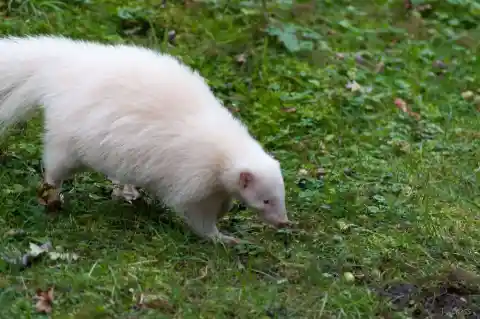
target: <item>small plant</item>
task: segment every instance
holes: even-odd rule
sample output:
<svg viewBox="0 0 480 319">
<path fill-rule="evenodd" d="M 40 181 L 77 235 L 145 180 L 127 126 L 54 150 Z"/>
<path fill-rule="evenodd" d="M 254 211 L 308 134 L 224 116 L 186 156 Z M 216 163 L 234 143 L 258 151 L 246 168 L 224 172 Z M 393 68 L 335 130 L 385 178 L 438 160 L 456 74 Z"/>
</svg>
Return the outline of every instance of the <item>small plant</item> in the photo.
<svg viewBox="0 0 480 319">
<path fill-rule="evenodd" d="M 56 12 L 60 12 L 66 9 L 66 5 L 65 2 L 58 0 L 8 0 L 7 2 L 6 11 L 7 15 L 16 14 L 22 15 L 39 16 L 43 16 L 47 14 L 45 13 L 51 11 Z"/>
</svg>

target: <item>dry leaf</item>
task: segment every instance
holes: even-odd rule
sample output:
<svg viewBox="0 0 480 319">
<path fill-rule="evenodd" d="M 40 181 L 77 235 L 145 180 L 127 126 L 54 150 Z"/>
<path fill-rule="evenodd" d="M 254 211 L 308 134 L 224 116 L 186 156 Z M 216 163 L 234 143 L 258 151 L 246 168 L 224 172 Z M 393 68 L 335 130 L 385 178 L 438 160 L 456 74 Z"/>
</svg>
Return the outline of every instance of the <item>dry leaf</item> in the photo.
<svg viewBox="0 0 480 319">
<path fill-rule="evenodd" d="M 47 205 L 54 199 L 55 195 L 55 187 L 52 185 L 45 183 L 43 183 L 37 190 L 37 196 L 38 200 L 41 205 Z"/>
<path fill-rule="evenodd" d="M 425 5 L 421 5 L 417 7 L 416 8 L 417 11 L 420 12 L 426 11 L 432 9 L 432 6 L 429 4 L 423 4 Z"/>
<path fill-rule="evenodd" d="M 470 99 L 474 98 L 475 95 L 474 92 L 470 91 L 466 91 L 461 93 L 462 98 L 466 100 L 470 100 Z"/>
<path fill-rule="evenodd" d="M 296 112 L 296 108 L 292 107 L 287 107 L 289 108 L 282 108 L 282 111 L 288 113 L 292 113 Z"/>
<path fill-rule="evenodd" d="M 25 231 L 22 229 L 11 229 L 4 233 L 4 237 L 13 237 L 23 235 L 25 234 Z"/>
<path fill-rule="evenodd" d="M 112 197 L 113 199 L 117 199 L 122 198 L 127 202 L 131 204 L 134 201 L 140 198 L 141 195 L 134 185 L 128 184 L 123 184 L 123 185 L 116 181 L 112 181 L 113 186 Z M 120 188 L 123 186 L 123 189 Z"/>
<path fill-rule="evenodd" d="M 410 1 L 412 0 L 404 0 L 404 5 L 405 9 L 411 9 L 413 6 L 412 2 Z"/>
<path fill-rule="evenodd" d="M 480 95 L 476 95 L 473 101 L 473 102 L 476 106 L 480 108 Z"/>
<path fill-rule="evenodd" d="M 48 211 L 52 212 L 56 212 L 61 208 L 63 200 L 63 194 L 58 194 L 57 196 L 57 191 L 54 186 L 44 183 L 37 188 L 37 196 L 38 202 L 42 205 L 47 207 Z"/>
<path fill-rule="evenodd" d="M 376 65 L 375 69 L 375 73 L 379 73 L 383 72 L 385 66 L 384 62 L 380 62 Z"/>
<path fill-rule="evenodd" d="M 396 98 L 394 102 L 397 108 L 398 108 L 404 112 L 406 113 L 408 112 L 407 103 L 403 100 L 400 98 Z"/>
<path fill-rule="evenodd" d="M 396 98 L 394 102 L 395 106 L 405 113 L 406 113 L 411 116 L 418 120 L 420 120 L 420 114 L 417 113 L 412 111 L 409 109 L 407 104 L 404 100 L 400 98 Z"/>
<path fill-rule="evenodd" d="M 307 176 L 309 174 L 307 170 L 302 168 L 302 170 L 301 168 L 298 172 L 298 175 L 303 176 Z"/>
<path fill-rule="evenodd" d="M 142 308 L 156 309 L 164 311 L 170 313 L 175 313 L 175 309 L 174 308 L 169 302 L 162 298 L 162 296 L 154 295 L 147 295 L 142 293 L 137 304 L 137 307 L 141 309 Z"/>
<path fill-rule="evenodd" d="M 303 3 L 299 3 L 295 1 L 292 7 L 292 14 L 295 16 L 300 16 L 303 14 L 311 14 L 315 12 L 316 8 L 316 1 L 312 1 Z"/>
<path fill-rule="evenodd" d="M 54 296 L 53 293 L 54 289 L 55 288 L 51 287 L 46 291 L 42 291 L 41 289 L 37 289 L 36 294 L 36 296 L 34 296 L 34 299 L 37 300 L 35 307 L 37 312 L 46 313 L 51 313 L 52 309 Z"/>
<path fill-rule="evenodd" d="M 247 57 L 245 53 L 243 53 L 238 55 L 237 55 L 235 59 L 237 63 L 242 64 L 243 64 L 247 61 Z"/>
<path fill-rule="evenodd" d="M 326 171 L 325 169 L 320 167 L 320 169 L 319 167 L 316 171 L 316 174 L 317 178 L 322 178 L 326 175 Z"/>
<path fill-rule="evenodd" d="M 362 88 L 356 81 L 352 81 L 347 83 L 346 88 L 351 90 L 353 92 L 361 90 Z"/>
</svg>

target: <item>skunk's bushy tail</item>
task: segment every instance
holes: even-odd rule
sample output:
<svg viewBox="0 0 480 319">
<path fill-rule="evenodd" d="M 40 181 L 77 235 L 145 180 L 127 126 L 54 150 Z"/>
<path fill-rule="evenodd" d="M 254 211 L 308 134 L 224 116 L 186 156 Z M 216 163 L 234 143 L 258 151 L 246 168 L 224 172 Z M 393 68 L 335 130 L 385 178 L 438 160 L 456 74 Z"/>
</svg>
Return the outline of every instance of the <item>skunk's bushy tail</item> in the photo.
<svg viewBox="0 0 480 319">
<path fill-rule="evenodd" d="M 26 119 L 41 103 L 43 95 L 45 94 L 41 76 L 42 62 L 45 62 L 45 54 L 48 49 L 41 45 L 40 41 L 27 38 L 10 38 L 0 38 L 0 133 L 4 133 L 9 126 Z"/>
</svg>

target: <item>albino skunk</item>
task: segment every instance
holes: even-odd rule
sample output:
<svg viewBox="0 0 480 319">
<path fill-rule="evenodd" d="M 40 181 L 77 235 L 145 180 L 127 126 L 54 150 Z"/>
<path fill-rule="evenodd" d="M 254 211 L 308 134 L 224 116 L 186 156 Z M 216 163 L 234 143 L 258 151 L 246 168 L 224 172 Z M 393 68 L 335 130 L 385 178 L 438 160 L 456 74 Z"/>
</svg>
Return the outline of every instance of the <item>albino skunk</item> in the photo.
<svg viewBox="0 0 480 319">
<path fill-rule="evenodd" d="M 205 238 L 231 243 L 239 241 L 218 231 L 216 221 L 231 208 L 233 197 L 259 212 L 260 218 L 270 225 L 280 228 L 289 224 L 284 199 L 284 184 L 279 162 L 265 152 L 260 145 L 248 132 L 247 128 L 228 111 L 214 95 L 202 77 L 173 57 L 144 48 L 124 45 L 106 45 L 57 37 L 39 36 L 35 37 L 0 39 L 0 132 L 17 121 L 26 120 L 39 105 L 43 105 L 45 118 L 44 151 L 43 159 L 45 172 L 44 186 L 54 190 L 46 204 L 59 201 L 62 181 L 83 168 L 88 167 L 104 174 L 117 183 L 135 185 L 156 196 L 181 216 L 195 233 Z"/>
</svg>

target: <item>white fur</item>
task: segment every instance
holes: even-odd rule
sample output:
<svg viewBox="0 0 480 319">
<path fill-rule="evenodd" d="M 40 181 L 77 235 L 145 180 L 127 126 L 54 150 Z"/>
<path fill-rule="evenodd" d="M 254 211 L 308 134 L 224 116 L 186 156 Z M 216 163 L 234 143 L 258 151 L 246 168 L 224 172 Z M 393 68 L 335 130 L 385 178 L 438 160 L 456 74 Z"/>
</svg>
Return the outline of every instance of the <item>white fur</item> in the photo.
<svg viewBox="0 0 480 319">
<path fill-rule="evenodd" d="M 232 197 L 244 200 L 250 206 L 259 210 L 264 220 L 272 224 L 288 222 L 284 202 L 284 187 L 279 163 L 267 154 L 247 130 L 215 97 L 203 78 L 173 57 L 144 48 L 124 45 L 106 45 L 57 37 L 40 36 L 36 37 L 0 39 L 0 131 L 25 118 L 39 105 L 43 105 L 45 113 L 44 161 L 46 182 L 60 189 L 61 181 L 82 168 L 89 167 L 108 176 L 119 183 L 139 186 L 156 195 L 187 220 L 188 224 L 199 234 L 206 237 L 232 238 L 218 232 L 214 222 L 231 206 Z M 248 185 L 250 193 L 246 194 L 241 188 L 239 178 L 241 172 L 248 172 L 255 178 Z M 270 208 L 262 207 L 263 198 L 274 202 Z"/>
</svg>

